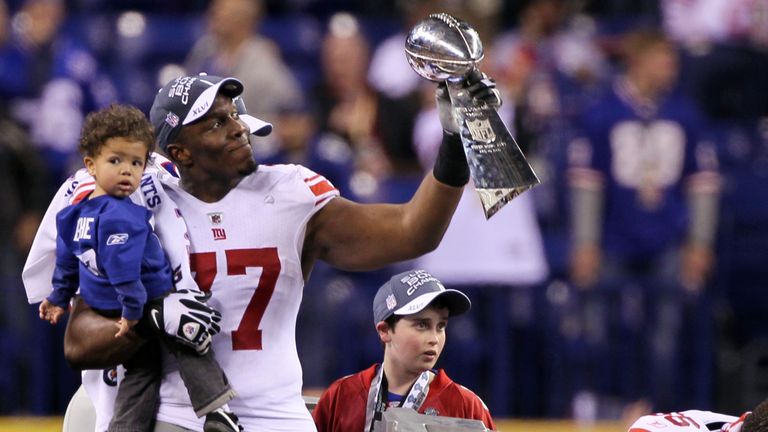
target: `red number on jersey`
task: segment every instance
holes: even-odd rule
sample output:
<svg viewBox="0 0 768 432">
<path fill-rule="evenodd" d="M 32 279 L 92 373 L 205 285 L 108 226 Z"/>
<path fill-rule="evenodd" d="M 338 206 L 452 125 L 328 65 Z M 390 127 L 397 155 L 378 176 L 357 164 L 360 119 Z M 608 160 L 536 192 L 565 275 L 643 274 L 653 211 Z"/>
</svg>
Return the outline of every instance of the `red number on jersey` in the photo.
<svg viewBox="0 0 768 432">
<path fill-rule="evenodd" d="M 691 418 L 681 413 L 672 413 L 665 416 L 664 415 L 664 419 L 677 426 L 693 426 L 699 429 L 700 425 Z"/>
<path fill-rule="evenodd" d="M 233 350 L 262 350 L 262 332 L 259 326 L 274 291 L 281 267 L 276 248 L 265 248 L 261 249 L 246 249 L 226 250 L 227 276 L 245 275 L 247 267 L 259 267 L 263 268 L 258 284 L 244 312 L 237 329 L 232 332 L 232 342 Z M 206 252 L 190 254 L 190 265 L 196 281 L 201 290 L 209 292 L 217 272 L 215 252 Z"/>
</svg>

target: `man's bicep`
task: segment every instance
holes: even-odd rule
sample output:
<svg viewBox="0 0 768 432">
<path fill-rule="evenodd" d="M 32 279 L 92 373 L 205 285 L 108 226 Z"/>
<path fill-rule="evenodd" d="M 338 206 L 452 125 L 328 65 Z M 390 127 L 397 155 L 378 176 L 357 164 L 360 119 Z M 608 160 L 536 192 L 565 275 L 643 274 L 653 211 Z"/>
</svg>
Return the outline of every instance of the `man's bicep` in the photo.
<svg viewBox="0 0 768 432">
<path fill-rule="evenodd" d="M 345 270 L 369 270 L 403 258 L 401 253 L 405 248 L 400 239 L 401 234 L 402 214 L 401 206 L 389 204 L 360 204 L 341 198 L 335 198 L 314 216 L 309 224 L 305 246 L 305 253 L 313 254 L 318 258 L 338 268 Z"/>
<path fill-rule="evenodd" d="M 138 349 L 143 342 L 135 333 L 131 332 L 125 337 L 115 338 L 116 331 L 115 320 L 104 317 L 94 312 L 81 298 L 76 297 L 72 306 L 64 338 L 64 347 L 65 357 L 70 367 L 77 370 L 88 369 L 100 369 L 114 366 L 122 363 L 129 359 Z"/>
</svg>

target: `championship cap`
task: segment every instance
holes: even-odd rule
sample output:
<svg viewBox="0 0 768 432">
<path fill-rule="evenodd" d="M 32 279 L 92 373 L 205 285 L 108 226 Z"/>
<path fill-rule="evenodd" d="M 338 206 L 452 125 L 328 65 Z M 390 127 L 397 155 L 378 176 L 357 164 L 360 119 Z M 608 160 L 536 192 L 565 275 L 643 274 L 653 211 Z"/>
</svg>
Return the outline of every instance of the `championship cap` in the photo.
<svg viewBox="0 0 768 432">
<path fill-rule="evenodd" d="M 393 315 L 408 315 L 417 313 L 425 308 L 438 297 L 442 297 L 448 307 L 450 316 L 460 315 L 470 309 L 471 303 L 467 296 L 460 291 L 452 289 L 446 289 L 440 281 L 425 270 L 412 270 L 393 276 L 390 280 L 380 287 L 373 301 L 373 310 L 374 324 L 383 321 Z"/>
<path fill-rule="evenodd" d="M 156 143 L 165 152 L 168 143 L 175 140 L 183 126 L 190 124 L 206 115 L 213 105 L 216 95 L 220 93 L 233 98 L 241 120 L 247 124 L 252 134 L 260 136 L 265 136 L 272 132 L 272 124 L 247 114 L 244 102 L 240 96 L 243 91 L 243 84 L 236 78 L 223 78 L 202 73 L 196 76 L 184 76 L 176 78 L 161 88 L 155 98 L 150 111 L 150 119 L 155 129 Z"/>
</svg>

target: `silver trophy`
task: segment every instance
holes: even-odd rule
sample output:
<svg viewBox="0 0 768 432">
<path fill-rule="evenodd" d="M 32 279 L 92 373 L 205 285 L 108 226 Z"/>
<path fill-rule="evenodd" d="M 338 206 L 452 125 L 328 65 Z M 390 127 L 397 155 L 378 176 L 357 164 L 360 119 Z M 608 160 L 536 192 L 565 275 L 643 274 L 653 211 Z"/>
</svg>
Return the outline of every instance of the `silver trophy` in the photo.
<svg viewBox="0 0 768 432">
<path fill-rule="evenodd" d="M 484 54 L 482 44 L 476 31 L 465 22 L 444 13 L 431 15 L 414 26 L 407 37 L 405 48 L 406 56 L 411 66 L 420 76 L 435 82 L 446 82 L 455 118 L 461 126 L 461 139 L 469 164 L 471 176 L 483 206 L 486 218 L 490 218 L 509 201 L 540 182 L 514 139 L 500 118 L 496 109 L 483 102 L 474 101 L 462 84 L 465 78 L 476 69 Z"/>
</svg>

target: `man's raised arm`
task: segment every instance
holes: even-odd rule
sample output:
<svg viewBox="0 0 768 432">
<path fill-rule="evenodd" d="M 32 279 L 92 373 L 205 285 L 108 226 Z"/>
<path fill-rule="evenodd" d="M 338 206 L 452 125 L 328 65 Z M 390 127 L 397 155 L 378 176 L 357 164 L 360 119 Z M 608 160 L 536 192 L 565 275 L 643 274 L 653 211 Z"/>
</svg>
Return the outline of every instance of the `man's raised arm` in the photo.
<svg viewBox="0 0 768 432">
<path fill-rule="evenodd" d="M 446 86 L 442 84 L 437 88 L 436 96 L 440 121 L 443 128 L 443 139 L 432 173 L 427 175 L 410 201 L 403 204 L 359 204 L 340 198 L 332 200 L 312 218 L 308 227 L 305 243 L 304 258 L 310 264 L 315 257 L 339 268 L 347 270 L 368 270 L 395 262 L 414 258 L 433 250 L 439 245 L 461 197 L 463 186 L 469 181 L 470 173 L 460 136 L 460 127 L 456 122 Z M 467 79 L 465 85 L 473 97 L 497 108 L 501 102 L 493 80 L 478 72 Z"/>
</svg>

